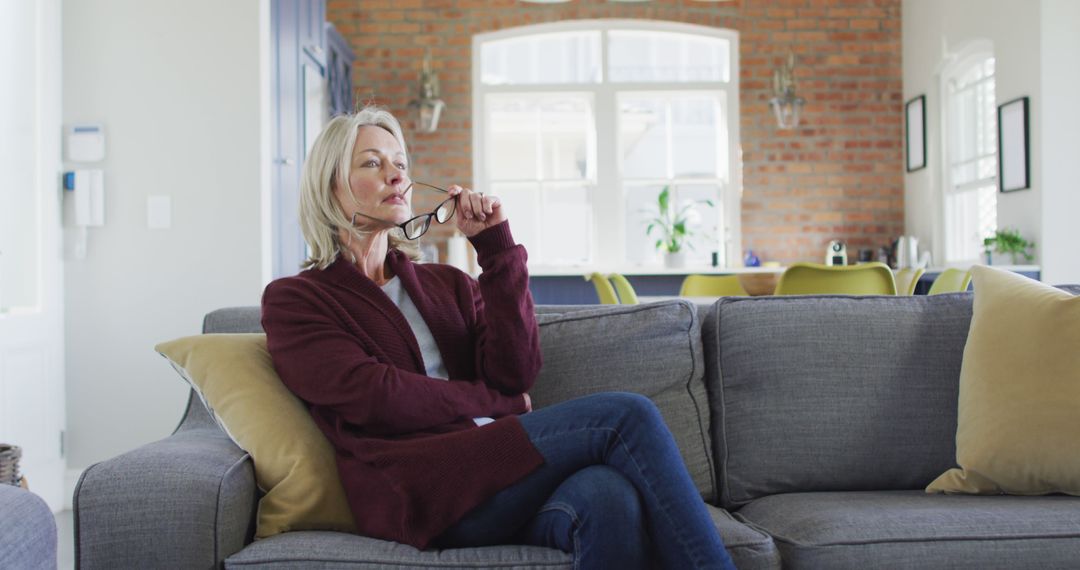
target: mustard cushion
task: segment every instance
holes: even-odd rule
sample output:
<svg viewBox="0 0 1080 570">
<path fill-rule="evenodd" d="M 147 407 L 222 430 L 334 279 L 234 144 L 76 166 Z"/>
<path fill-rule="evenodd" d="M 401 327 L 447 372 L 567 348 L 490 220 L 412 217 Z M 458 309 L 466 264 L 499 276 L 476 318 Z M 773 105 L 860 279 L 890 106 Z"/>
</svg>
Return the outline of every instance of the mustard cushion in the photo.
<svg viewBox="0 0 1080 570">
<path fill-rule="evenodd" d="M 926 488 L 927 492 L 1033 495 L 1056 493 L 1080 495 L 1080 298 L 1052 287 L 1005 270 L 976 266 L 972 270 L 975 287 L 973 313 L 961 368 L 956 443 L 958 468 L 949 469 Z"/>
<path fill-rule="evenodd" d="M 195 389 L 215 419 L 238 446 L 252 456 L 258 485 L 265 493 L 258 506 L 256 538 L 264 538 L 283 532 L 298 530 L 329 530 L 357 532 L 336 467 L 334 450 L 312 419 L 305 405 L 281 383 L 266 347 L 266 334 L 210 334 L 182 338 L 160 344 L 154 349 L 167 358 L 184 379 Z"/>
</svg>

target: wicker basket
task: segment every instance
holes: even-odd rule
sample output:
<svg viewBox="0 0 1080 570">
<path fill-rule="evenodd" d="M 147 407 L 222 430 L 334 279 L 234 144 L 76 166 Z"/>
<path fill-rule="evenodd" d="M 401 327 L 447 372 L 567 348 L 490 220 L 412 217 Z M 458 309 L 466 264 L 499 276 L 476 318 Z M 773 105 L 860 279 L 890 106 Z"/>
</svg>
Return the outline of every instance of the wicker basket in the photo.
<svg viewBox="0 0 1080 570">
<path fill-rule="evenodd" d="M 21 448 L 17 446 L 6 444 L 0 444 L 0 484 L 20 486 L 20 477 L 18 469 L 18 464 L 21 457 Z"/>
</svg>

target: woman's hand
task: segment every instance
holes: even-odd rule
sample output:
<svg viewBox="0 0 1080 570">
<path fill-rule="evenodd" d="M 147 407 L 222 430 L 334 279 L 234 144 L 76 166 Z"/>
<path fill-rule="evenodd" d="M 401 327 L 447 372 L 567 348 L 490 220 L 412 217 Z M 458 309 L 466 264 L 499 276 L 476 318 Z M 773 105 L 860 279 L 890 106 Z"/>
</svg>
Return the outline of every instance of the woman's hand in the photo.
<svg viewBox="0 0 1080 570">
<path fill-rule="evenodd" d="M 471 237 L 484 230 L 507 220 L 499 199 L 458 185 L 452 185 L 447 188 L 449 194 L 456 197 L 458 214 L 456 224 L 458 229 L 467 237 Z"/>
<path fill-rule="evenodd" d="M 524 393 L 521 395 L 523 395 L 526 407 L 526 413 L 533 411 L 530 395 L 529 397 L 528 393 Z"/>
</svg>

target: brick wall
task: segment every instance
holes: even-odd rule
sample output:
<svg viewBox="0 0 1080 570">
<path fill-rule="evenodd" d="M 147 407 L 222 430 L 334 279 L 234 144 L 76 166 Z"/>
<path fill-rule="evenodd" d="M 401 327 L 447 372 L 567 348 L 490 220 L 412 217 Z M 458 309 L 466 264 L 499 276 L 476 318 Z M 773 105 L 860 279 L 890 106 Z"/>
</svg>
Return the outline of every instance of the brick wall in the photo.
<svg viewBox="0 0 1080 570">
<path fill-rule="evenodd" d="M 471 38 L 475 34 L 524 25 L 573 19 L 611 18 L 664 20 L 730 28 L 740 32 L 741 141 L 743 164 L 742 236 L 744 248 L 751 247 L 764 261 L 821 261 L 830 239 L 846 240 L 852 260 L 860 247 L 876 248 L 903 231 L 902 89 L 900 0 L 737 0 L 721 3 L 668 0 L 633 3 L 581 0 L 551 6 L 506 0 L 328 0 L 328 18 L 351 43 L 357 56 L 354 72 L 357 100 L 386 106 L 413 128 L 406 102 L 416 97 L 419 68 L 426 48 L 430 48 L 447 106 L 436 134 L 407 134 L 418 180 L 471 181 Z M 789 49 L 797 55 L 798 94 L 807 100 L 801 125 L 797 130 L 778 131 L 768 105 L 773 70 L 784 61 Z M 417 194 L 417 210 L 429 206 L 435 199 Z M 436 236 L 445 239 L 446 226 Z"/>
</svg>

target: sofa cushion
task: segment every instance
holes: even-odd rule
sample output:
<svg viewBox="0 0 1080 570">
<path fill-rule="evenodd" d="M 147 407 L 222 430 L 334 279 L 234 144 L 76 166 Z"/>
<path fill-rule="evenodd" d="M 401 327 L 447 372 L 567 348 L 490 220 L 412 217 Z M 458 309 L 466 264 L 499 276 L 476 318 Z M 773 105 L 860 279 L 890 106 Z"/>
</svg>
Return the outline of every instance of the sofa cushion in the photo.
<svg viewBox="0 0 1080 570">
<path fill-rule="evenodd" d="M 286 531 L 318 529 L 355 532 L 356 528 L 336 467 L 334 452 L 330 444 L 316 426 L 304 404 L 284 386 L 277 375 L 267 350 L 265 334 L 210 334 L 183 338 L 159 344 L 156 348 L 194 389 L 220 426 L 238 446 L 253 457 L 257 484 L 266 493 L 259 501 L 256 537 L 262 538 Z"/>
<path fill-rule="evenodd" d="M 1061 496 L 1036 497 L 931 495 L 918 491 L 905 491 L 795 493 L 761 498 L 742 508 L 735 516 L 772 535 L 782 555 L 785 568 L 863 569 L 868 568 L 1075 568 L 1080 556 L 1080 498 Z"/>
<path fill-rule="evenodd" d="M 293 569 L 298 568 L 347 569 L 351 570 L 397 568 L 480 568 L 547 569 L 572 569 L 573 556 L 559 550 L 533 546 L 513 545 L 422 551 L 404 544 L 337 532 L 306 531 L 286 533 L 255 542 L 225 560 L 225 568 Z"/>
<path fill-rule="evenodd" d="M 993 494 L 1005 493 L 1025 495 L 1055 493 L 1080 494 L 1080 312 L 1080 298 L 1028 278 L 1000 269 L 976 266 L 972 270 L 975 288 L 974 313 L 964 353 L 960 380 L 958 422 L 956 437 L 958 468 L 950 469 L 930 484 L 926 491 Z"/>
<path fill-rule="evenodd" d="M 710 505 L 706 505 L 713 523 L 720 534 L 725 546 L 735 565 L 740 570 L 777 570 L 782 567 L 780 553 L 770 536 L 737 520 L 726 510 Z"/>
<path fill-rule="evenodd" d="M 796 297 L 725 298 L 717 302 L 703 320 L 703 331 L 721 506 L 734 509 L 759 497 L 780 493 L 807 491 L 920 489 L 953 464 L 958 382 L 962 352 L 971 315 L 971 294 L 935 296 L 873 297 L 814 296 Z"/>
<path fill-rule="evenodd" d="M 601 391 L 628 391 L 645 395 L 654 401 L 673 435 L 695 485 L 707 501 L 715 498 L 714 471 L 710 455 L 709 412 L 703 377 L 703 362 L 699 323 L 696 309 L 684 300 L 648 304 L 538 308 L 543 359 L 543 367 L 530 395 L 537 409 L 563 401 Z"/>
<path fill-rule="evenodd" d="M 337 532 L 303 531 L 286 533 L 255 542 L 225 561 L 225 568 L 291 568 L 306 567 L 359 569 L 396 567 L 409 568 L 458 568 L 573 569 L 573 556 L 560 550 L 535 546 L 515 545 L 421 551 L 403 544 Z M 769 536 L 736 520 L 725 510 L 708 505 L 709 513 L 737 567 L 741 570 L 776 570 L 780 568 L 780 554 Z"/>
</svg>

